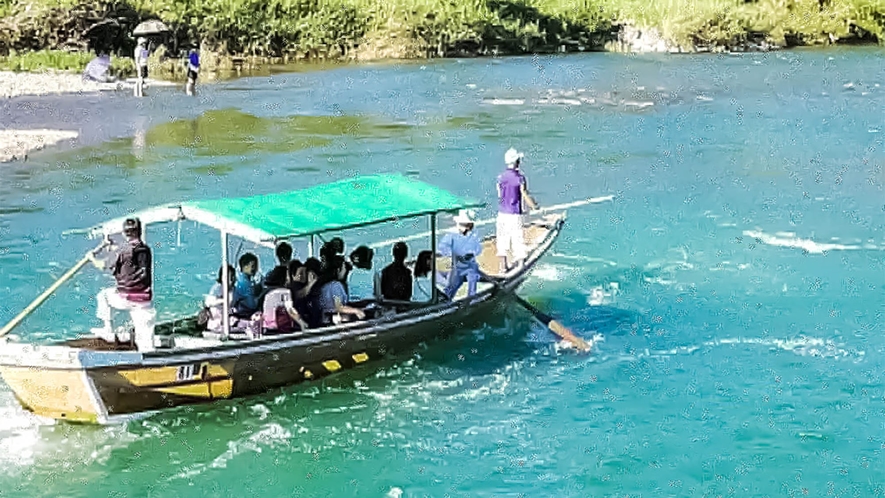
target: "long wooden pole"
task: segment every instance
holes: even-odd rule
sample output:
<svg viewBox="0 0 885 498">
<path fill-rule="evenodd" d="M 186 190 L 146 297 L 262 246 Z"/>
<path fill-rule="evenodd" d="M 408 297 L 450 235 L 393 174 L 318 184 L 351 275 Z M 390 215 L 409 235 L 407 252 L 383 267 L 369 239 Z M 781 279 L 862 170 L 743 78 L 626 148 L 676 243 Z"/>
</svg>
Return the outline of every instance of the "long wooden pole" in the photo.
<svg viewBox="0 0 885 498">
<path fill-rule="evenodd" d="M 596 204 L 612 200 L 615 196 L 609 195 L 610 196 L 596 197 L 546 207 L 527 213 L 527 217 L 553 211 L 559 211 L 575 207 L 592 204 Z M 431 232 L 418 233 L 419 234 L 391 239 L 372 244 L 370 247 L 374 249 L 378 249 L 390 246 L 397 242 L 414 240 L 424 238 L 431 236 Z M 497 218 L 490 218 L 478 221 L 473 225 L 480 226 L 490 224 L 495 222 Z"/>
<path fill-rule="evenodd" d="M 88 253 L 54 283 L 41 294 L 29 305 L 12 320 L 3 327 L 0 331 L 0 337 L 4 336 L 18 326 L 21 322 L 41 305 L 60 287 L 76 274 L 85 265 L 89 262 L 93 254 L 102 249 L 107 243 L 106 239 L 94 249 Z"/>
</svg>

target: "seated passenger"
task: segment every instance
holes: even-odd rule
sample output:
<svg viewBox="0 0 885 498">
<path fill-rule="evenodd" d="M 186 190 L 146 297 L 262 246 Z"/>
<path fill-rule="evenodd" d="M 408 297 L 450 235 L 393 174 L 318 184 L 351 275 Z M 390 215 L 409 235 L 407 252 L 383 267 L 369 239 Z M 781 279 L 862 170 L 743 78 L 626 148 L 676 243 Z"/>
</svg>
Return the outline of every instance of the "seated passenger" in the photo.
<svg viewBox="0 0 885 498">
<path fill-rule="evenodd" d="M 322 270 L 322 264 L 317 258 L 308 258 L 303 265 L 295 269 L 289 282 L 288 287 L 292 296 L 293 305 L 296 310 L 309 325 L 321 322 L 320 318 L 312 319 L 312 315 L 320 316 L 320 313 L 311 306 L 312 302 L 309 296 L 314 286 L 318 280 Z"/>
<path fill-rule="evenodd" d="M 223 268 L 220 267 L 217 280 L 204 299 L 204 306 L 210 311 L 209 319 L 206 323 L 206 329 L 215 332 L 220 332 L 223 328 L 223 309 L 224 305 L 222 280 L 223 278 Z M 233 311 L 232 301 L 233 291 L 236 280 L 236 273 L 233 266 L 228 265 L 228 276 L 229 280 L 228 289 L 228 304 Z M 231 329 L 239 328 L 239 319 L 235 316 L 231 315 L 230 320 Z"/>
<path fill-rule="evenodd" d="M 392 253 L 394 261 L 383 269 L 380 276 L 380 293 L 382 298 L 388 300 L 403 301 L 407 301 L 411 300 L 413 292 L 412 277 L 412 273 L 405 264 L 406 259 L 408 255 L 408 246 L 403 242 L 398 242 L 393 246 Z"/>
<path fill-rule="evenodd" d="M 432 265 L 432 251 L 426 250 L 420 252 L 418 256 L 413 269 L 414 277 L 414 285 L 413 300 L 421 302 L 429 302 L 432 298 L 432 281 L 431 277 Z M 436 279 L 437 285 L 441 285 L 447 281 L 447 275 L 438 271 Z M 437 291 L 437 295 L 444 295 Z"/>
<path fill-rule="evenodd" d="M 366 317 L 362 310 L 348 306 L 348 294 L 344 284 L 348 276 L 349 266 L 342 256 L 334 256 L 330 260 L 326 270 L 319 280 L 313 287 L 309 295 L 313 302 L 316 311 L 311 318 L 318 321 L 317 325 L 309 322 L 310 327 L 331 325 L 335 322 L 334 317 L 341 317 L 341 315 L 354 316 L 360 320 Z"/>
<path fill-rule="evenodd" d="M 264 298 L 262 315 L 264 328 L 266 334 L 281 333 L 288 333 L 307 329 L 308 325 L 302 318 L 298 311 L 294 308 L 291 291 L 285 287 L 278 287 L 270 290 Z"/>
<path fill-rule="evenodd" d="M 344 242 L 340 237 L 336 237 L 324 243 L 319 252 L 322 266 L 322 270 L 324 273 L 335 255 L 342 255 L 344 252 Z"/>
<path fill-rule="evenodd" d="M 250 318 L 255 312 L 259 310 L 258 297 L 261 292 L 261 284 L 253 282 L 253 279 L 258 272 L 258 257 L 251 253 L 245 253 L 240 257 L 239 262 L 240 270 L 237 275 L 233 296 L 233 314 L 238 317 L 245 318 Z"/>
<path fill-rule="evenodd" d="M 264 284 L 265 288 L 273 286 L 268 284 L 268 281 L 275 282 L 282 282 L 284 283 L 279 285 L 285 285 L 288 272 L 288 265 L 292 259 L 293 251 L 291 245 L 285 242 L 281 242 L 276 248 L 276 254 L 279 264 L 267 273 L 265 277 Z"/>
<path fill-rule="evenodd" d="M 268 273 L 264 280 L 263 290 L 258 299 L 258 306 L 259 310 L 265 310 L 265 300 L 268 294 L 274 290 L 280 289 L 289 290 L 288 286 L 290 282 L 289 271 L 288 266 L 292 266 L 296 272 L 301 263 L 296 260 L 290 262 L 286 269 L 286 272 L 282 273 L 276 271 L 272 271 Z"/>
<path fill-rule="evenodd" d="M 354 267 L 361 269 L 368 270 L 372 270 L 372 265 L 374 253 L 374 250 L 365 245 L 361 245 L 354 250 L 350 255 L 350 260 Z"/>
</svg>

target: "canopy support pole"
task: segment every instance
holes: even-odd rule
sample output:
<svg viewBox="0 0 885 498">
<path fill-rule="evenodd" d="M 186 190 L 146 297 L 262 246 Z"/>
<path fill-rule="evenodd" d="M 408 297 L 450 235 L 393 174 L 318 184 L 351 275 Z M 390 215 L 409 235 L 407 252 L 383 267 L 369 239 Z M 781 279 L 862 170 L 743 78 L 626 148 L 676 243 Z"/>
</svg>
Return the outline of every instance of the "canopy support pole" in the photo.
<svg viewBox="0 0 885 498">
<path fill-rule="evenodd" d="M 432 255 L 431 262 L 431 302 L 434 304 L 438 303 L 437 278 L 437 271 L 436 267 L 437 257 L 437 240 L 436 229 L 437 215 L 435 213 L 430 215 L 431 248 Z"/>
<path fill-rule="evenodd" d="M 310 238 L 309 246 L 308 251 L 308 257 L 314 257 L 315 245 L 315 235 L 311 235 Z"/>
<path fill-rule="evenodd" d="M 230 300 L 228 297 L 231 291 L 229 284 L 228 241 L 228 235 L 225 231 L 221 231 L 222 259 L 222 297 L 223 301 L 222 312 L 222 340 L 225 341 L 228 339 L 230 330 Z"/>
</svg>

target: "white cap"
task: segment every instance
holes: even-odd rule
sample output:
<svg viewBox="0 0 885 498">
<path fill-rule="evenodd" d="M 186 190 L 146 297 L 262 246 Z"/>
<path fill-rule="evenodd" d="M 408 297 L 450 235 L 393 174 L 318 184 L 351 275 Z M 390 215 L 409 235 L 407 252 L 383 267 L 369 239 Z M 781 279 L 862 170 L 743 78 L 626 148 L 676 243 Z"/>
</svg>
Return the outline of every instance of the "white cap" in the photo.
<svg viewBox="0 0 885 498">
<path fill-rule="evenodd" d="M 514 166 L 516 162 L 524 157 L 524 154 L 520 152 L 513 148 L 511 148 L 504 154 L 504 160 L 508 167 Z"/>
<path fill-rule="evenodd" d="M 145 37 L 140 37 L 137 39 L 137 43 L 139 44 L 143 44 L 147 41 Z"/>
<path fill-rule="evenodd" d="M 460 210 L 458 214 L 454 218 L 454 222 L 459 225 L 475 224 L 476 218 L 476 214 L 474 210 Z"/>
</svg>

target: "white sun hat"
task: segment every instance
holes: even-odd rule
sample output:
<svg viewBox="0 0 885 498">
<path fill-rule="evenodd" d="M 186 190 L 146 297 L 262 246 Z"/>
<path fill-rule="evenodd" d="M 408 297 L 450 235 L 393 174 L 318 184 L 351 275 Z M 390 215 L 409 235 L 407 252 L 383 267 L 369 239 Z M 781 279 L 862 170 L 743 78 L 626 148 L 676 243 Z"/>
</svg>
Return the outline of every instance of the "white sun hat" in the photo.
<svg viewBox="0 0 885 498">
<path fill-rule="evenodd" d="M 474 210 L 460 210 L 458 214 L 454 218 L 454 222 L 459 225 L 475 224 L 476 220 L 476 214 Z"/>
<path fill-rule="evenodd" d="M 511 148 L 507 150 L 504 156 L 505 163 L 509 166 L 513 166 L 516 162 L 524 157 L 524 153 L 518 152 L 515 148 Z"/>
</svg>

